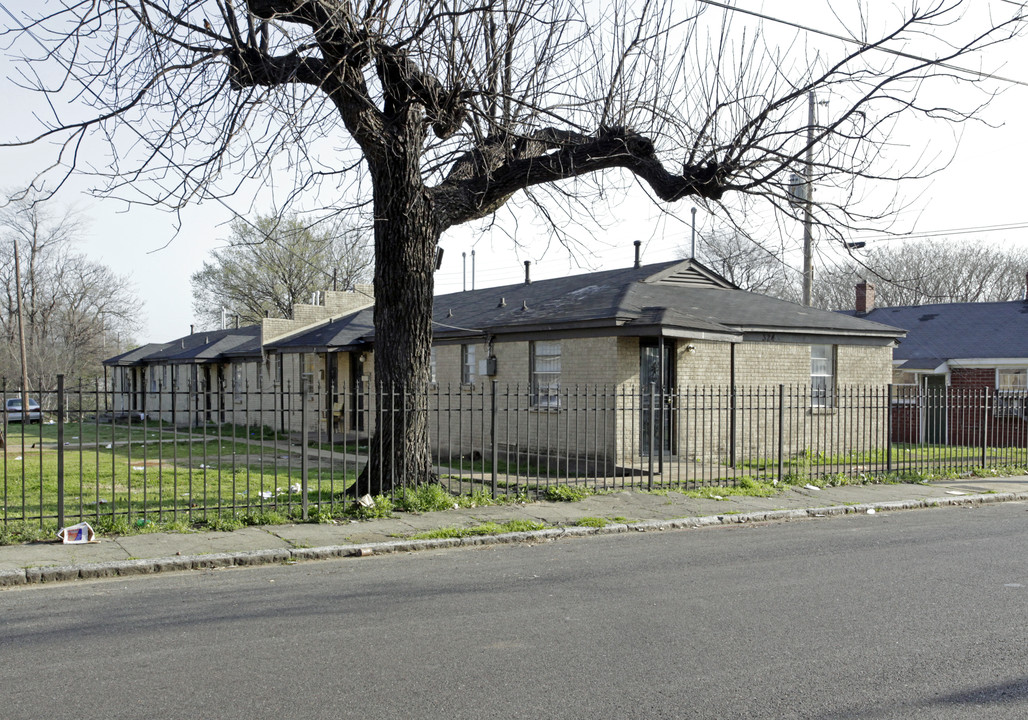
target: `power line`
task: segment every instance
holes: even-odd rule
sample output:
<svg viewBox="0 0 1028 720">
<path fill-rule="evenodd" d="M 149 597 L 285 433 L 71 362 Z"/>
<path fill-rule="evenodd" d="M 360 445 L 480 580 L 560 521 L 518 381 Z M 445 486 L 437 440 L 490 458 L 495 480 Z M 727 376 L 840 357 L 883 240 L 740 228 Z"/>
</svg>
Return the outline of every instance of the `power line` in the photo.
<svg viewBox="0 0 1028 720">
<path fill-rule="evenodd" d="M 892 235 L 886 234 L 871 236 L 862 236 L 853 239 L 865 242 L 891 240 L 922 239 L 942 235 L 959 235 L 994 232 L 1023 229 L 1028 228 L 1028 221 L 1014 223 L 986 226 L 941 229 Z"/>
<path fill-rule="evenodd" d="M 786 25 L 807 32 L 831 38 L 869 50 L 874 50 L 898 56 L 903 58 L 938 66 L 946 69 L 975 76 L 981 79 L 992 79 L 1028 87 L 1028 82 L 954 65 L 936 60 L 881 46 L 874 46 L 853 38 L 818 29 L 795 22 L 758 12 L 737 7 L 713 0 L 696 0 L 697 2 L 729 11 L 741 13 L 779 24 Z"/>
</svg>

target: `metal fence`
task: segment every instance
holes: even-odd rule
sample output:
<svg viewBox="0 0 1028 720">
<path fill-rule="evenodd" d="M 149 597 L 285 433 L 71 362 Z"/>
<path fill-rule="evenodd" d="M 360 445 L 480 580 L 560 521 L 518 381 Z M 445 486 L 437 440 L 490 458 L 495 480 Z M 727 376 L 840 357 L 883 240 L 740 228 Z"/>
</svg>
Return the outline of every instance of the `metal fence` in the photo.
<svg viewBox="0 0 1028 720">
<path fill-rule="evenodd" d="M 595 490 L 693 488 L 760 481 L 819 482 L 838 477 L 924 477 L 989 467 L 1028 466 L 1028 400 L 1024 392 L 998 393 L 990 388 L 927 390 L 899 386 L 845 387 L 813 394 L 809 387 L 572 387 L 545 394 L 491 383 L 457 387 L 432 387 L 427 395 L 363 387 L 216 387 L 195 391 L 114 392 L 95 381 L 65 386 L 62 378 L 56 390 L 31 394 L 44 408 L 43 423 L 4 423 L 2 521 L 69 522 L 113 517 L 144 524 L 150 520 L 200 521 L 215 516 L 273 511 L 301 518 L 345 511 L 363 491 L 347 493 L 376 449 L 374 430 L 403 424 L 419 413 L 427 426 L 434 466 L 432 474 L 450 493 L 539 494 L 554 486 L 580 486 Z"/>
</svg>

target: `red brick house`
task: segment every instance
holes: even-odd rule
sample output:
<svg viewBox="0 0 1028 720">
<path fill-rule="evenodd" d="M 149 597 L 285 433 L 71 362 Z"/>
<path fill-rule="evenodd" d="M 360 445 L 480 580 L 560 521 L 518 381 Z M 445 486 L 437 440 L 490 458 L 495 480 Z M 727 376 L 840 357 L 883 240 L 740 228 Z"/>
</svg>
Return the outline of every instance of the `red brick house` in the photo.
<svg viewBox="0 0 1028 720">
<path fill-rule="evenodd" d="M 1028 300 L 980 303 L 946 303 L 929 305 L 874 308 L 874 286 L 862 282 L 856 287 L 857 308 L 846 314 L 905 329 L 908 334 L 893 351 L 893 440 L 897 442 L 920 442 L 955 445 L 1028 446 Z"/>
</svg>

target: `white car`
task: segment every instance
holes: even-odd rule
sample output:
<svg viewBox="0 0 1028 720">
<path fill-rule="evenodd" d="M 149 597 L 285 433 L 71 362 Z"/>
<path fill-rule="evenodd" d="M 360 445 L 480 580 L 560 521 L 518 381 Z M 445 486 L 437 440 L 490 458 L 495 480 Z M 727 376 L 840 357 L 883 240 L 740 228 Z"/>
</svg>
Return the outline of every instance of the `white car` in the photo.
<svg viewBox="0 0 1028 720">
<path fill-rule="evenodd" d="M 20 397 L 7 399 L 5 403 L 5 410 L 7 422 L 23 422 L 22 401 Z M 42 421 L 42 413 L 39 403 L 35 400 L 30 398 L 28 402 L 28 419 L 29 423 Z"/>
</svg>

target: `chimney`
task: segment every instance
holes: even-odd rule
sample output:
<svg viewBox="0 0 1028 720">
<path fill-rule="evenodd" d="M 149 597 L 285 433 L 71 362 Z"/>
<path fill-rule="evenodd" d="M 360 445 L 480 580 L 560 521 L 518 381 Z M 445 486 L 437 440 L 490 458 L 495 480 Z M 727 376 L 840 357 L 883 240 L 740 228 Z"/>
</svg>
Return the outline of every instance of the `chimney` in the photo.
<svg viewBox="0 0 1028 720">
<path fill-rule="evenodd" d="M 856 311 L 860 314 L 866 314 L 874 309 L 875 301 L 875 288 L 873 284 L 869 283 L 865 280 L 861 280 L 856 286 Z"/>
<path fill-rule="evenodd" d="M 194 324 L 190 324 L 190 335 L 194 334 L 195 330 L 195 326 Z"/>
<path fill-rule="evenodd" d="M 531 283 L 530 276 L 530 261 L 524 261 L 525 273 L 525 284 L 527 285 Z"/>
<path fill-rule="evenodd" d="M 635 252 L 634 267 L 639 268 L 641 264 L 640 261 L 640 253 L 641 241 L 639 240 L 634 241 Z"/>
</svg>

